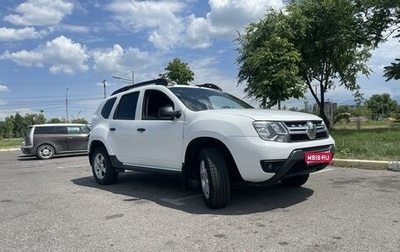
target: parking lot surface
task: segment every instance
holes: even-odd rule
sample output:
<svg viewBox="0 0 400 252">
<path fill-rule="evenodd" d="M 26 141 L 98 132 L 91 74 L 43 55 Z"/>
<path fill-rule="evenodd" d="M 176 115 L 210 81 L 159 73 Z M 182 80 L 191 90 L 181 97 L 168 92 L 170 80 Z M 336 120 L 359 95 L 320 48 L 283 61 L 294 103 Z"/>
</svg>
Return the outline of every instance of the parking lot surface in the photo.
<svg viewBox="0 0 400 252">
<path fill-rule="evenodd" d="M 99 186 L 93 179 L 87 156 L 62 157 L 44 161 L 33 158 L 21 158 L 18 151 L 0 152 L 0 229 L 1 251 L 286 251 L 400 251 L 400 173 L 384 170 L 367 170 L 330 167 L 311 175 L 309 181 L 301 188 L 287 188 L 280 185 L 245 185 L 233 189 L 230 204 L 224 209 L 210 210 L 204 204 L 198 190 L 183 190 L 179 177 L 132 172 L 122 173 L 115 185 Z"/>
</svg>

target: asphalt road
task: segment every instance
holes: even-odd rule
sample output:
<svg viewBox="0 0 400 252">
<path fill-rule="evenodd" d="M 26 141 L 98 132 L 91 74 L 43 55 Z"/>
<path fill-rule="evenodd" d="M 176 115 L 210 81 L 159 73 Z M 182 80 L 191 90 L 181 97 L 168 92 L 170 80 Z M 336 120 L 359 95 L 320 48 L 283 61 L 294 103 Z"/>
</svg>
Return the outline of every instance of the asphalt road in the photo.
<svg viewBox="0 0 400 252">
<path fill-rule="evenodd" d="M 384 170 L 367 170 L 330 167 L 311 176 L 309 181 L 301 188 L 286 188 L 280 185 L 264 186 L 245 186 L 233 189 L 230 206 L 219 210 L 210 210 L 203 203 L 198 191 L 185 191 L 181 186 L 179 177 L 129 172 L 122 174 L 116 184 L 108 186 L 98 186 L 92 176 L 87 156 L 63 157 L 45 161 L 29 158 L 18 158 L 19 151 L 0 152 L 0 251 L 118 251 L 286 251 L 400 251 L 400 173 Z"/>
</svg>

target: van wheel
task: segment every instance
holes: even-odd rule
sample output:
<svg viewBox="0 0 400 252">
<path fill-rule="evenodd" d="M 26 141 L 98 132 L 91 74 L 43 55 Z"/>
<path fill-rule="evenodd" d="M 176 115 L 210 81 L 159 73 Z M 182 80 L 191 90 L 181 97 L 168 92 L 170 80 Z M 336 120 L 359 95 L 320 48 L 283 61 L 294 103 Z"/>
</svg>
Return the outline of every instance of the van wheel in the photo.
<svg viewBox="0 0 400 252">
<path fill-rule="evenodd" d="M 226 162 L 220 150 L 216 148 L 207 148 L 202 150 L 199 155 L 199 163 L 198 165 L 200 173 L 200 178 L 201 186 L 203 197 L 204 202 L 208 207 L 213 209 L 225 207 L 229 203 L 230 199 L 230 186 L 229 175 Z"/>
<path fill-rule="evenodd" d="M 309 177 L 309 174 L 305 174 L 303 175 L 299 175 L 287 178 L 288 179 L 282 179 L 281 182 L 284 185 L 290 187 L 298 187 L 306 183 Z"/>
<path fill-rule="evenodd" d="M 50 159 L 54 156 L 55 152 L 55 148 L 48 144 L 44 144 L 40 146 L 39 146 L 36 151 L 36 156 L 40 159 L 44 160 L 45 159 Z"/>
<path fill-rule="evenodd" d="M 118 177 L 118 171 L 117 173 L 113 167 L 112 167 L 110 159 L 108 154 L 104 147 L 99 147 L 94 150 L 92 157 L 92 170 L 94 177 L 97 182 L 98 183 L 104 185 L 115 183 Z"/>
</svg>

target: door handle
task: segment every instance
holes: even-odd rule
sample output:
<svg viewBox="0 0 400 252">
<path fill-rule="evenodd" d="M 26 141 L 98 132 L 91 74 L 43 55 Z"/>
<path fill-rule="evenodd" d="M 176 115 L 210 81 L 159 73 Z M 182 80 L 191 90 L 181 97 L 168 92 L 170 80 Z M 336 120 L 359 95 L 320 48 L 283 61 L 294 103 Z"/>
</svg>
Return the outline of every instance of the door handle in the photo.
<svg viewBox="0 0 400 252">
<path fill-rule="evenodd" d="M 109 131 L 115 131 L 117 129 L 113 127 L 109 129 L 111 130 Z"/>
<path fill-rule="evenodd" d="M 145 130 L 145 128 L 138 128 L 137 131 L 142 132 L 146 131 Z"/>
</svg>

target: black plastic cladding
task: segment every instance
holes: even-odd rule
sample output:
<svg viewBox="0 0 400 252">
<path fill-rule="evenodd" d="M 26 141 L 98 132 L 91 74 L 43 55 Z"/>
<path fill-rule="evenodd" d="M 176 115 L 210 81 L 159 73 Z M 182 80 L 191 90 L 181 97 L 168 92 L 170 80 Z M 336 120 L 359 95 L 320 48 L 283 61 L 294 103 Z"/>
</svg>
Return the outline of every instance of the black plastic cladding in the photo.
<svg viewBox="0 0 400 252">
<path fill-rule="evenodd" d="M 162 78 L 156 79 L 147 81 L 134 84 L 126 86 L 115 91 L 110 95 L 114 95 L 131 89 L 134 88 L 142 86 L 154 84 L 159 85 L 168 86 L 169 83 L 168 80 Z"/>
</svg>

